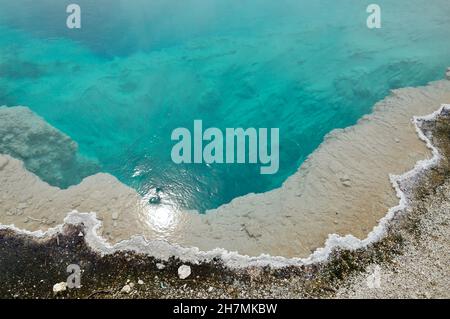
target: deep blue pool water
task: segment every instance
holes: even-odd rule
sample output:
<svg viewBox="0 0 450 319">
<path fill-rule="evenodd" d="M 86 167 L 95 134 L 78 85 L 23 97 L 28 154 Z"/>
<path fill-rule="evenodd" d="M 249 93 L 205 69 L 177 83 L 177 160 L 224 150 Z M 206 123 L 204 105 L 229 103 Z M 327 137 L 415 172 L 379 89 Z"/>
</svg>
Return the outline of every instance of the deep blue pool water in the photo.
<svg viewBox="0 0 450 319">
<path fill-rule="evenodd" d="M 112 174 L 144 195 L 160 193 L 162 200 L 181 207 L 203 211 L 231 201 L 235 197 L 254 192 L 263 192 L 280 186 L 318 146 L 329 131 L 354 124 L 362 116 L 370 112 L 374 103 L 387 95 L 390 89 L 421 84 L 442 78 L 445 68 L 450 65 L 450 0 L 378 0 L 382 10 L 382 29 L 371 30 L 366 27 L 366 7 L 372 1 L 350 0 L 184 0 L 96 0 L 61 1 L 0 0 L 0 105 L 25 105 L 78 143 L 80 155 L 98 164 L 98 170 Z M 260 175 L 259 165 L 243 164 L 174 164 L 170 157 L 172 145 L 171 132 L 178 127 L 192 128 L 194 119 L 201 119 L 205 127 L 280 128 L 280 169 L 276 175 Z M 66 5 L 76 2 L 82 9 L 82 29 L 70 31 L 66 26 Z M 51 184 L 67 188 L 93 172 L 81 169 L 62 180 L 46 180 Z"/>
</svg>

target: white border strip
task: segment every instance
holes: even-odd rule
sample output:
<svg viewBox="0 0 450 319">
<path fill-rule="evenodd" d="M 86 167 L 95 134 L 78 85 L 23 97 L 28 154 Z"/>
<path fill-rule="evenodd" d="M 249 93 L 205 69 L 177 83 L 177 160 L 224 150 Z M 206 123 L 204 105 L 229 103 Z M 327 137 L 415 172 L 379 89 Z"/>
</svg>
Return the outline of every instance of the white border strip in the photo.
<svg viewBox="0 0 450 319">
<path fill-rule="evenodd" d="M 420 122 L 433 120 L 445 110 L 450 111 L 450 105 L 442 105 L 438 110 L 426 116 L 412 118 L 419 138 L 425 142 L 428 148 L 432 150 L 432 158 L 418 161 L 413 169 L 401 175 L 390 175 L 390 179 L 399 200 L 399 204 L 389 209 L 387 213 L 373 229 L 365 239 L 361 240 L 352 235 L 341 236 L 336 234 L 330 234 L 323 247 L 318 249 L 307 258 L 289 258 L 272 256 L 263 254 L 258 257 L 252 257 L 218 248 L 210 251 L 201 251 L 196 247 L 185 248 L 178 245 L 158 240 L 147 241 L 143 236 L 134 236 L 127 240 L 122 241 L 114 245 L 109 244 L 106 239 L 98 235 L 98 231 L 102 224 L 97 218 L 95 213 L 80 213 L 74 210 L 64 219 L 64 223 L 46 231 L 38 231 L 32 232 L 20 229 L 12 225 L 0 225 L 0 230 L 12 230 L 18 233 L 42 239 L 48 238 L 62 232 L 64 224 L 78 225 L 83 224 L 85 228 L 85 238 L 89 247 L 103 255 L 126 250 L 151 255 L 157 259 L 166 260 L 173 256 L 180 258 L 183 262 L 198 263 L 211 261 L 215 258 L 220 258 L 229 268 L 242 268 L 254 266 L 270 266 L 274 268 L 307 265 L 326 261 L 332 252 L 336 249 L 354 250 L 364 248 L 384 237 L 388 224 L 398 212 L 408 207 L 408 201 L 407 196 L 400 188 L 401 183 L 415 178 L 417 174 L 439 163 L 441 156 L 437 149 L 425 135 L 420 128 Z"/>
</svg>

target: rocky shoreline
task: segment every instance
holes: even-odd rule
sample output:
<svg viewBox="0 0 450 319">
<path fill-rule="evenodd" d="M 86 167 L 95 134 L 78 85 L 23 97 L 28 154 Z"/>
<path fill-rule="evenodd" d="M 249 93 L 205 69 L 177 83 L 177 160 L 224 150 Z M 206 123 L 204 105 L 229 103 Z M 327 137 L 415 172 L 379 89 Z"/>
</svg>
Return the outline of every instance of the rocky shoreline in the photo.
<svg viewBox="0 0 450 319">
<path fill-rule="evenodd" d="M 450 246 L 448 239 L 450 231 L 448 214 L 450 210 L 450 115 L 445 111 L 436 120 L 422 122 L 422 131 L 440 151 L 442 157 L 438 165 L 416 176 L 414 184 L 403 185 L 410 197 L 411 205 L 404 211 L 398 212 L 390 223 L 385 236 L 365 249 L 349 250 L 335 249 L 326 262 L 307 265 L 278 268 L 264 267 L 251 267 L 234 270 L 226 267 L 219 258 L 207 263 L 189 264 L 176 258 L 163 261 L 148 255 L 127 251 L 120 251 L 103 256 L 86 245 L 83 226 L 65 225 L 64 231 L 49 238 L 40 239 L 8 229 L 0 230 L 0 283 L 0 297 L 7 298 L 342 298 L 363 297 L 386 298 L 390 297 L 435 298 L 448 298 L 450 294 L 448 290 L 450 276 L 448 267 Z M 67 289 L 55 294 L 53 286 L 67 279 L 66 267 L 70 264 L 78 264 L 82 270 L 81 289 Z M 369 288 L 367 279 L 377 267 L 380 275 L 380 286 Z M 191 273 L 187 278 L 181 279 L 177 270 L 184 265 L 190 265 Z"/>
</svg>

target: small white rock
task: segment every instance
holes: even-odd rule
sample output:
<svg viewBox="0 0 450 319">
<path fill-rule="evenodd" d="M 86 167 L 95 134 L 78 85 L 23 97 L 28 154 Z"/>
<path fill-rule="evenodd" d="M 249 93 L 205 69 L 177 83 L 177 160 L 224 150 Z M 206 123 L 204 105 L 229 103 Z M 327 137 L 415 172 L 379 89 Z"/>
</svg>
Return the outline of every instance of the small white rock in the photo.
<svg viewBox="0 0 450 319">
<path fill-rule="evenodd" d="M 178 274 L 179 278 L 183 280 L 187 278 L 191 275 L 191 267 L 187 265 L 183 265 L 178 268 Z"/>
<path fill-rule="evenodd" d="M 209 287 L 208 290 L 208 292 L 211 292 L 215 289 L 213 287 Z"/>
<path fill-rule="evenodd" d="M 61 282 L 56 284 L 53 286 L 53 291 L 56 295 L 57 294 L 61 292 L 63 292 L 67 290 L 67 283 L 65 282 Z"/>
<path fill-rule="evenodd" d="M 143 285 L 144 283 L 145 282 L 139 279 L 138 282 L 139 285 Z"/>
<path fill-rule="evenodd" d="M 156 266 L 158 270 L 161 270 L 165 268 L 165 265 L 161 263 L 157 263 Z"/>
<path fill-rule="evenodd" d="M 131 292 L 131 288 L 130 285 L 126 284 L 128 285 L 126 285 L 122 288 L 120 292 L 123 293 L 129 294 Z"/>
</svg>

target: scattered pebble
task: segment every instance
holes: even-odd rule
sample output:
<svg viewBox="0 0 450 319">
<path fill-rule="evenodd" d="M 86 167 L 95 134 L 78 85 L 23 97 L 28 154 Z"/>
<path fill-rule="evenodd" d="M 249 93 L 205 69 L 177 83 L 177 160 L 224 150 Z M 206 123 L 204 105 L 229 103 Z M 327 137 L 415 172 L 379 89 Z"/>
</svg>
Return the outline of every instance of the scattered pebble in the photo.
<svg viewBox="0 0 450 319">
<path fill-rule="evenodd" d="M 165 265 L 161 263 L 157 263 L 156 266 L 158 270 L 163 270 L 165 267 Z"/>
<path fill-rule="evenodd" d="M 67 283 L 65 282 L 61 282 L 56 284 L 53 286 L 53 292 L 56 294 L 63 292 L 67 290 Z"/>
<path fill-rule="evenodd" d="M 183 265 L 178 268 L 178 274 L 179 278 L 183 280 L 187 278 L 191 275 L 191 267 L 187 265 Z"/>
<path fill-rule="evenodd" d="M 145 282 L 139 279 L 138 282 L 139 285 L 143 285 L 144 283 Z"/>
<path fill-rule="evenodd" d="M 121 290 L 120 292 L 123 293 L 129 294 L 131 292 L 131 288 L 130 285 L 126 284 Z"/>
</svg>

